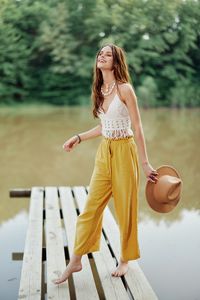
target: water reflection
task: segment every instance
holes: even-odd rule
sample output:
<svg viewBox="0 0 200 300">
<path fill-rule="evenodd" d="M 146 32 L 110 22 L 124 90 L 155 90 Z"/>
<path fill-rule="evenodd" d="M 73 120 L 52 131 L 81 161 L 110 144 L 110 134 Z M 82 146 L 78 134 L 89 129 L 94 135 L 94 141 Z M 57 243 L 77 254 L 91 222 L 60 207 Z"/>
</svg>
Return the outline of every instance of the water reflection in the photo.
<svg viewBox="0 0 200 300">
<path fill-rule="evenodd" d="M 140 223 L 140 233 L 143 259 L 140 260 L 140 265 L 144 271 L 147 277 L 156 291 L 159 298 L 163 300 L 196 299 L 200 299 L 200 288 L 199 284 L 200 264 L 199 254 L 200 248 L 199 230 L 200 226 L 200 212 L 193 210 L 190 211 L 183 209 L 180 214 L 180 218 L 173 221 L 167 220 L 154 221 L 153 219 L 149 220 L 148 218 Z"/>
<path fill-rule="evenodd" d="M 11 263 L 10 253 L 19 248 L 23 250 L 29 202 L 23 198 L 9 199 L 8 194 L 9 189 L 16 187 L 29 188 L 35 185 L 39 186 L 52 185 L 88 185 L 93 170 L 95 153 L 101 137 L 81 143 L 70 153 L 64 152 L 62 148 L 64 141 L 74 134 L 88 130 L 98 124 L 100 120 L 93 120 L 90 107 L 58 107 L 44 106 L 40 107 L 34 106 L 33 107 L 7 108 L 0 108 L 0 155 L 1 159 L 0 178 L 1 197 L 0 212 L 0 236 L 1 240 L 0 247 L 0 263 L 3 267 L 0 272 L 6 269 L 7 273 L 0 274 L 3 279 L 1 292 L 5 291 L 3 299 L 8 291 L 14 296 L 7 299 L 14 299 L 17 293 L 21 262 Z M 197 282 L 200 272 L 198 255 L 200 246 L 199 229 L 200 195 L 199 154 L 198 156 L 200 125 L 199 119 L 200 109 L 194 109 L 172 110 L 163 108 L 156 110 L 140 110 L 144 129 L 149 159 L 154 169 L 163 164 L 169 164 L 177 168 L 183 181 L 183 188 L 181 201 L 173 211 L 167 214 L 160 214 L 153 211 L 148 205 L 144 197 L 145 179 L 141 166 L 141 178 L 139 212 L 139 232 L 142 256 L 138 261 L 158 295 L 163 299 L 200 299 L 200 293 Z M 109 205 L 114 215 L 112 198 Z M 13 232 L 17 231 L 17 238 L 13 239 Z M 15 272 L 17 279 L 9 281 L 14 275 Z"/>
</svg>

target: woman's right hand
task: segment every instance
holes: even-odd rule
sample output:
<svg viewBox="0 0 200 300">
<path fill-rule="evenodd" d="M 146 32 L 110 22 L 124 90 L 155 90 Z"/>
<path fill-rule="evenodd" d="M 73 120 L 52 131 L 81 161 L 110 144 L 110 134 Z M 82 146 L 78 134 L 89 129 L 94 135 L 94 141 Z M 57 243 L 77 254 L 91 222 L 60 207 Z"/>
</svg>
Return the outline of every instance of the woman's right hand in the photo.
<svg viewBox="0 0 200 300">
<path fill-rule="evenodd" d="M 79 142 L 78 136 L 74 136 L 72 137 L 66 141 L 63 145 L 63 149 L 68 152 L 70 152 Z"/>
</svg>

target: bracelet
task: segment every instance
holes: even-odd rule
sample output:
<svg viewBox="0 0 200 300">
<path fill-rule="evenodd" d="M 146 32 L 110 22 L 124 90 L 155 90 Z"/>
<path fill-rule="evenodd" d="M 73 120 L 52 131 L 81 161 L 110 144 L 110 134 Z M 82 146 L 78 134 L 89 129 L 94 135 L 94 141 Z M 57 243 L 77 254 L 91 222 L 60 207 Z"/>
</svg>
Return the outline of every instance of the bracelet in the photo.
<svg viewBox="0 0 200 300">
<path fill-rule="evenodd" d="M 79 141 L 78 143 L 82 142 L 81 141 L 81 139 L 79 135 L 77 134 L 75 135 L 78 137 Z"/>
</svg>

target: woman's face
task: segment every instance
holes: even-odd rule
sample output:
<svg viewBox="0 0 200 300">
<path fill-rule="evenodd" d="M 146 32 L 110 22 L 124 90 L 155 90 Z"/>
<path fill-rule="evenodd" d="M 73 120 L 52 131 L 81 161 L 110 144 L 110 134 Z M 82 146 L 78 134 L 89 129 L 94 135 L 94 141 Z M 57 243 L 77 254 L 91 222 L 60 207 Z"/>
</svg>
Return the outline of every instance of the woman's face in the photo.
<svg viewBox="0 0 200 300">
<path fill-rule="evenodd" d="M 97 68 L 104 70 L 106 69 L 108 70 L 112 70 L 113 68 L 113 57 L 112 50 L 110 46 L 106 46 L 102 48 L 99 53 L 97 59 Z"/>
</svg>

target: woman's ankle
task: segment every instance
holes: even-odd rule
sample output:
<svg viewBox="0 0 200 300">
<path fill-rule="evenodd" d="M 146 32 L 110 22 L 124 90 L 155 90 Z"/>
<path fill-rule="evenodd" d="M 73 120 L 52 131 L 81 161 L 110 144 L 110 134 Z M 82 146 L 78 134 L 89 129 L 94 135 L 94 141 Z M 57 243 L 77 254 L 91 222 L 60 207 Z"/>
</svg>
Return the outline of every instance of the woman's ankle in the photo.
<svg viewBox="0 0 200 300">
<path fill-rule="evenodd" d="M 74 253 L 73 252 L 71 259 L 70 260 L 77 263 L 81 262 L 82 256 L 83 255 L 77 255 Z"/>
<path fill-rule="evenodd" d="M 124 263 L 128 263 L 128 260 L 123 260 L 125 259 L 120 258 L 120 262 Z"/>
</svg>

